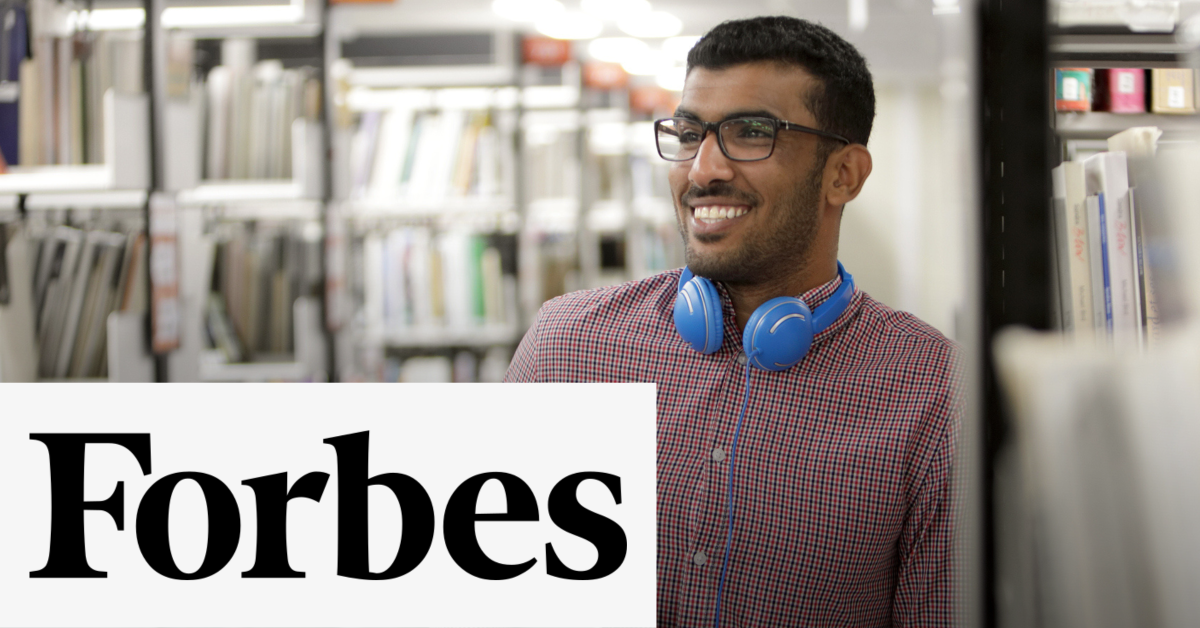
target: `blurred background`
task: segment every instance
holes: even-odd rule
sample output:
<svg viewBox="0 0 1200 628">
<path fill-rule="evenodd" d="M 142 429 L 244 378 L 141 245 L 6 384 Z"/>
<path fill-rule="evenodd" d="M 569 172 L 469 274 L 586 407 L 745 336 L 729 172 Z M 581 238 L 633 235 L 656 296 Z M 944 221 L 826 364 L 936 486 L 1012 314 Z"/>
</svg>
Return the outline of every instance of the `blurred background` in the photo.
<svg viewBox="0 0 1200 628">
<path fill-rule="evenodd" d="M 247 382 L 488 382 L 501 380 L 516 346 L 544 300 L 570 291 L 636 280 L 683 264 L 663 163 L 655 153 L 650 124 L 675 109 L 687 52 L 699 36 L 725 19 L 782 13 L 824 23 L 862 50 L 874 76 L 879 108 L 870 144 L 875 171 L 844 217 L 839 256 L 863 290 L 894 308 L 912 312 L 960 344 L 965 404 L 959 471 L 962 624 L 993 626 L 1191 626 L 1200 624 L 1200 432 L 1200 332 L 1194 321 L 1200 295 L 1197 81 L 1200 3 L 1189 0 L 749 0 L 440 0 L 353 2 L 225 0 L 105 1 L 8 0 L 0 9 L 0 381 Z"/>
</svg>

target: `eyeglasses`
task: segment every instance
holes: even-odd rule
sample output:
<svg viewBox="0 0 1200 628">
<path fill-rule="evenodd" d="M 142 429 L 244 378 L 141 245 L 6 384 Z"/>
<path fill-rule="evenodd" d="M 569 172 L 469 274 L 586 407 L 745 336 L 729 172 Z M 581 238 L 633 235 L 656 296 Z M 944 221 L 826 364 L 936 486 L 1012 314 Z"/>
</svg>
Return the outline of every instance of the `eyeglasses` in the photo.
<svg viewBox="0 0 1200 628">
<path fill-rule="evenodd" d="M 709 130 L 715 130 L 719 146 L 725 157 L 735 161 L 755 161 L 768 159 L 773 153 L 779 130 L 790 130 L 808 133 L 850 144 L 849 140 L 836 134 L 776 119 L 761 117 L 753 117 L 730 119 L 719 122 L 704 122 L 690 118 L 674 117 L 656 121 L 655 128 L 657 149 L 662 158 L 669 161 L 685 161 L 695 157 Z"/>
</svg>

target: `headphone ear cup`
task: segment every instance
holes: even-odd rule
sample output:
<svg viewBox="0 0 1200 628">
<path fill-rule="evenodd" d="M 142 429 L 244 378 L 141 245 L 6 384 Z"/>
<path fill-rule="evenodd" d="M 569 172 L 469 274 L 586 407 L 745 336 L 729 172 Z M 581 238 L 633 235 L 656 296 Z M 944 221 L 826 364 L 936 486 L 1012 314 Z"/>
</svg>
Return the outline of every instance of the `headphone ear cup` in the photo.
<svg viewBox="0 0 1200 628">
<path fill-rule="evenodd" d="M 678 333 L 695 350 L 704 354 L 711 354 L 719 350 L 723 339 L 723 328 L 722 311 L 719 294 L 713 284 L 703 277 L 695 277 L 685 283 L 678 292 L 674 306 L 674 321 Z"/>
<path fill-rule="evenodd" d="M 746 326 L 743 335 L 743 349 L 750 358 L 750 363 L 760 369 L 771 371 L 783 371 L 800 362 L 808 352 L 813 338 L 812 315 L 808 307 L 802 300 L 792 297 L 777 297 L 766 302 L 753 313 Z"/>
</svg>

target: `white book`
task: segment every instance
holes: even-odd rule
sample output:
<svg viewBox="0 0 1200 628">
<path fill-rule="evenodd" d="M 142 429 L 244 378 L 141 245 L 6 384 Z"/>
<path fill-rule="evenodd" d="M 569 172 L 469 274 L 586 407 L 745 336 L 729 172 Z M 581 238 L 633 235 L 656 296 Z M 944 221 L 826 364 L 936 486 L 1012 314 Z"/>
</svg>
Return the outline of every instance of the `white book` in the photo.
<svg viewBox="0 0 1200 628">
<path fill-rule="evenodd" d="M 207 131 L 206 178 L 215 180 L 228 178 L 229 131 L 232 83 L 232 75 L 228 67 L 218 65 L 209 72 L 206 85 Z"/>
<path fill-rule="evenodd" d="M 1078 162 L 1064 162 L 1056 171 L 1060 172 L 1064 202 L 1061 217 L 1065 250 L 1065 265 L 1062 278 L 1067 289 L 1063 298 L 1070 303 L 1063 309 L 1071 311 L 1073 333 L 1078 338 L 1091 338 L 1094 334 L 1094 322 L 1087 211 L 1085 201 L 1087 195 L 1084 164 Z"/>
<path fill-rule="evenodd" d="M 426 229 L 414 229 L 411 236 L 408 268 L 413 325 L 417 327 L 427 327 L 436 324 L 434 305 L 433 267 L 431 259 L 430 232 Z"/>
<path fill-rule="evenodd" d="M 384 329 L 384 281 L 383 270 L 385 261 L 383 241 L 381 236 L 376 233 L 370 233 L 364 239 L 363 247 L 364 263 L 364 308 L 368 333 L 378 333 Z"/>
<path fill-rule="evenodd" d="M 394 200 L 399 191 L 401 174 L 405 163 L 405 157 L 414 120 L 414 113 L 411 109 L 396 108 L 384 113 L 378 134 L 377 146 L 373 146 L 374 158 L 367 197 Z"/>
<path fill-rule="evenodd" d="M 1103 194 L 1103 211 L 1105 215 L 1105 236 L 1109 286 L 1111 293 L 1113 343 L 1116 348 L 1138 347 L 1139 340 L 1138 312 L 1140 308 L 1137 301 L 1136 274 L 1134 263 L 1133 223 L 1130 216 L 1128 173 L 1125 152 L 1106 152 L 1097 154 L 1085 161 L 1086 184 L 1088 193 Z"/>
<path fill-rule="evenodd" d="M 472 305 L 472 276 L 469 234 L 457 230 L 444 233 L 440 239 L 439 248 L 443 262 L 444 292 L 447 325 L 456 330 L 467 329 L 474 324 Z"/>
<path fill-rule="evenodd" d="M 351 193 L 351 198 L 361 198 L 365 196 L 370 180 L 370 174 L 375 162 L 377 142 L 382 113 L 378 111 L 367 111 L 362 114 L 361 122 L 351 141 L 351 178 L 352 182 Z"/>
</svg>

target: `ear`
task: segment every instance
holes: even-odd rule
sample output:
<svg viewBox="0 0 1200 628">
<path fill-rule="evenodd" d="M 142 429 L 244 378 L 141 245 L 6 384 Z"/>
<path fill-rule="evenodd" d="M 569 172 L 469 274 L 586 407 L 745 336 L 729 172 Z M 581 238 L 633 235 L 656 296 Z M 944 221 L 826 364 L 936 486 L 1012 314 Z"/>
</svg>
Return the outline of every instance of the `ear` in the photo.
<svg viewBox="0 0 1200 628">
<path fill-rule="evenodd" d="M 830 206 L 842 206 L 857 197 L 872 169 L 872 158 L 867 148 L 860 144 L 851 144 L 832 153 L 828 158 L 826 165 L 826 179 L 831 182 L 826 188 L 826 200 Z"/>
</svg>

